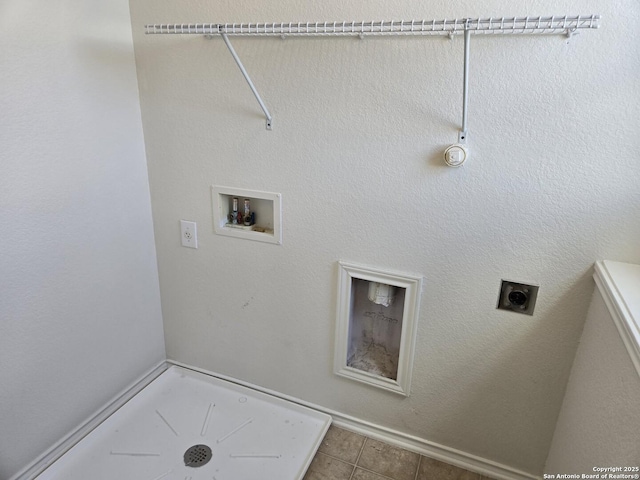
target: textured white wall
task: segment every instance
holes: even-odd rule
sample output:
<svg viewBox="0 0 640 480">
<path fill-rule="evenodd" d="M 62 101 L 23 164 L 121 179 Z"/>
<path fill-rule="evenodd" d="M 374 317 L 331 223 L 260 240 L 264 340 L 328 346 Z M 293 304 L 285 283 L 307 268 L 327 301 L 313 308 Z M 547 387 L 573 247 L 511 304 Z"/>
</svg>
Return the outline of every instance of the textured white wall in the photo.
<svg viewBox="0 0 640 480">
<path fill-rule="evenodd" d="M 112 2 L 69 0 L 58 2 L 29 0 L 0 3 L 0 112 L 0 319 L 0 478 L 7 479 L 86 418 L 144 372 L 165 357 L 158 281 L 149 194 L 128 7 L 126 0 Z"/>
<path fill-rule="evenodd" d="M 640 20 L 640 4 L 635 0 L 458 1 L 376 0 L 368 2 L 223 0 L 219 1 L 131 0 L 132 16 L 153 209 L 168 357 L 248 381 L 333 409 L 533 473 L 541 474 L 592 291 L 591 266 L 597 258 L 639 262 L 640 172 L 637 149 L 640 61 L 636 25 Z M 460 38 L 297 39 L 233 38 L 235 47 L 274 116 L 274 131 L 265 131 L 263 115 L 220 38 L 143 36 L 144 23 L 405 19 L 562 14 L 567 13 L 602 13 L 602 29 L 566 37 L 486 37 L 473 39 L 469 115 L 471 159 L 459 170 L 442 166 L 441 151 L 456 140 L 461 115 L 462 43 Z M 425 275 L 411 397 L 406 399 L 332 374 L 338 260 Z M 212 229 L 211 184 L 280 192 L 283 199 L 283 246 L 277 246 L 215 235 Z M 534 317 L 495 310 L 501 278 L 541 284 Z M 199 222 L 199 250 L 180 248 L 178 221 L 182 218 Z"/>
<path fill-rule="evenodd" d="M 637 439 L 640 428 L 640 378 L 637 373 L 599 290 L 596 288 L 571 373 L 545 470 L 549 474 L 567 473 L 578 474 L 594 474 L 593 467 L 637 467 L 640 459 L 640 444 Z M 615 472 L 634 475 L 639 472 Z"/>
</svg>

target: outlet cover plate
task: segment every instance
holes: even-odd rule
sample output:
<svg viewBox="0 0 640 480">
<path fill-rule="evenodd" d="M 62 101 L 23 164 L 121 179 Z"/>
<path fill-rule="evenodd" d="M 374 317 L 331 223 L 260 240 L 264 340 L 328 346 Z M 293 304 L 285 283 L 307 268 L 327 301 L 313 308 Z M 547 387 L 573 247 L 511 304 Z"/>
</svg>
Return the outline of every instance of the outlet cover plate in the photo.
<svg viewBox="0 0 640 480">
<path fill-rule="evenodd" d="M 181 234 L 181 242 L 182 246 L 197 249 L 197 226 L 195 222 L 180 220 Z"/>
</svg>

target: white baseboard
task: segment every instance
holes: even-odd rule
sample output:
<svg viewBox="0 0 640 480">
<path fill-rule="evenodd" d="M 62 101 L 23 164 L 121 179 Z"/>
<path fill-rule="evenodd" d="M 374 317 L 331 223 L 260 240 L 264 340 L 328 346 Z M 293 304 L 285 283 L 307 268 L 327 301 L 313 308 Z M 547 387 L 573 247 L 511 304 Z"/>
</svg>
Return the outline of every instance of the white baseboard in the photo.
<svg viewBox="0 0 640 480">
<path fill-rule="evenodd" d="M 168 368 L 167 361 L 162 361 L 114 397 L 102 408 L 51 447 L 36 459 L 10 478 L 9 480 L 32 480 L 81 440 L 107 418 L 138 393 Z"/>
<path fill-rule="evenodd" d="M 413 452 L 500 480 L 537 480 L 541 477 L 486 459 L 442 445 L 384 427 L 353 417 L 268 389 L 230 377 L 186 364 L 171 360 L 166 360 L 170 364 L 175 365 L 202 373 L 256 390 L 327 414 L 331 416 L 335 425 Z"/>
<path fill-rule="evenodd" d="M 336 413 L 333 420 L 335 425 L 346 429 L 422 455 L 484 475 L 493 479 L 504 480 L 538 480 L 540 477 L 521 471 L 499 463 L 417 437 L 346 416 Z"/>
</svg>

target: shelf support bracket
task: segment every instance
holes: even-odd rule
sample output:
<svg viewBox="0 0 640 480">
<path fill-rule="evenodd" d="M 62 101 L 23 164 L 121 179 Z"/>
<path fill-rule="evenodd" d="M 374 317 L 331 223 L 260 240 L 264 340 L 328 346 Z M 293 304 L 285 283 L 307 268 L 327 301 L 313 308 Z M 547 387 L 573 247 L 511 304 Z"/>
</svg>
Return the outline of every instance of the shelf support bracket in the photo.
<svg viewBox="0 0 640 480">
<path fill-rule="evenodd" d="M 464 61 L 463 84 L 463 95 L 462 118 L 462 126 L 458 136 L 458 142 L 462 144 L 466 144 L 468 133 L 468 129 L 467 125 L 468 117 L 468 107 L 469 85 L 469 74 L 470 52 L 470 40 L 471 36 L 470 21 L 468 18 L 465 23 L 464 38 Z"/>
<path fill-rule="evenodd" d="M 272 130 L 272 117 L 246 70 L 228 38 L 227 34 L 221 31 L 220 34 L 233 58 L 249 86 L 264 113 L 266 120 L 266 130 Z"/>
</svg>

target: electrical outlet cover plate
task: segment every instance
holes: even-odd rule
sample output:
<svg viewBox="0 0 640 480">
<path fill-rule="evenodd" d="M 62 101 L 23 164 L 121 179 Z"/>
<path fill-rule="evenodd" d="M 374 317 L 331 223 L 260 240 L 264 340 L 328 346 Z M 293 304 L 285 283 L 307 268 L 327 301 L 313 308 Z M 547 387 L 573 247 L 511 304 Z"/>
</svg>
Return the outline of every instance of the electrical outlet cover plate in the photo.
<svg viewBox="0 0 640 480">
<path fill-rule="evenodd" d="M 197 227 L 195 222 L 180 220 L 181 232 L 181 242 L 182 246 L 197 249 Z"/>
<path fill-rule="evenodd" d="M 501 309 L 529 315 L 533 315 L 535 305 L 537 298 L 539 286 L 520 283 L 502 280 L 500 292 L 496 309 Z"/>
</svg>

